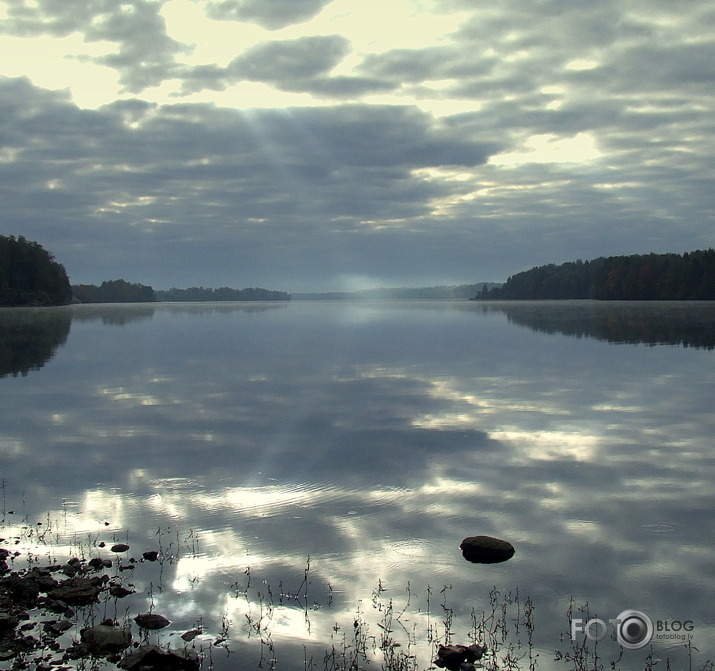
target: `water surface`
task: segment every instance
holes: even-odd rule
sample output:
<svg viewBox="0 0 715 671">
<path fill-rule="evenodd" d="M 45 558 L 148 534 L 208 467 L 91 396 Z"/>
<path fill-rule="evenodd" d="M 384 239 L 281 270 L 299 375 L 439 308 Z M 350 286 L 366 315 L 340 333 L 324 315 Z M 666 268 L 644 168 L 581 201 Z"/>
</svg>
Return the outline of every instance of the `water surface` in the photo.
<svg viewBox="0 0 715 671">
<path fill-rule="evenodd" d="M 693 669 L 715 657 L 713 603 L 714 546 L 715 306 L 705 303 L 506 303 L 378 301 L 265 304 L 171 304 L 4 310 L 0 313 L 0 469 L 4 483 L 3 537 L 21 541 L 63 561 L 72 553 L 107 556 L 99 542 L 127 541 L 136 553 L 159 548 L 165 561 L 135 570 L 136 595 L 115 607 L 163 613 L 173 621 L 162 642 L 202 622 L 211 641 L 223 630 L 231 653 L 216 647 L 209 662 L 219 669 L 262 666 L 290 669 L 337 666 L 336 652 L 351 646 L 357 626 L 373 644 L 385 632 L 385 615 L 405 609 L 391 633 L 427 669 L 438 642 L 468 642 L 474 614 L 490 610 L 490 593 L 533 604 L 535 628 L 531 652 L 542 669 L 571 668 L 553 654 L 570 649 L 567 613 L 570 600 L 606 620 L 631 607 L 646 613 L 655 621 L 692 621 Z M 508 539 L 517 553 L 505 564 L 479 565 L 464 561 L 457 546 L 464 537 L 481 533 Z M 624 652 L 618 668 L 643 668 L 648 652 L 680 669 L 689 662 L 681 636 Z M 527 634 L 512 627 L 508 639 L 529 669 Z M 620 655 L 617 644 L 608 638 L 598 645 L 606 664 Z M 376 649 L 372 665 L 379 669 L 383 653 Z"/>
</svg>

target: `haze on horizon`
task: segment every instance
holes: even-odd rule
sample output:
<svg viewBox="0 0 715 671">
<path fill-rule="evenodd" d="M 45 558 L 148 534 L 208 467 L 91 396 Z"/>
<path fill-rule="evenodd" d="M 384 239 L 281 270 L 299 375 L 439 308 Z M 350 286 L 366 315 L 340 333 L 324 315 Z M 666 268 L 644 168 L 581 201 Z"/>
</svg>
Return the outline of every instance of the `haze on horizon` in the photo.
<svg viewBox="0 0 715 671">
<path fill-rule="evenodd" d="M 4 207 L 0 233 L 36 240 L 63 262 L 73 283 L 97 283 L 119 277 L 160 288 L 198 286 L 262 287 L 297 292 L 503 281 L 507 276 L 536 265 L 622 254 L 689 251 L 713 246 L 715 4 L 706 1 L 644 0 L 506 0 L 497 4 L 462 0 L 134 0 L 74 0 L 6 0 L 0 8 L 0 190 Z"/>
</svg>

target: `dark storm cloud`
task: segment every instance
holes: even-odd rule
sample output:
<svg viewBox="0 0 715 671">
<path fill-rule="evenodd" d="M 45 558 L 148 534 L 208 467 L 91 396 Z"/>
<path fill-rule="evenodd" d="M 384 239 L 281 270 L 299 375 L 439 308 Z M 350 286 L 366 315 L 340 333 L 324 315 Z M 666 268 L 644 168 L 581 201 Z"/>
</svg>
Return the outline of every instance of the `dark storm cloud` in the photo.
<svg viewBox="0 0 715 671">
<path fill-rule="evenodd" d="M 336 36 L 311 36 L 289 41 L 283 41 L 264 43 L 250 49 L 232 61 L 227 69 L 239 77 L 256 81 L 279 81 L 311 77 L 327 72 L 340 62 L 349 50 L 349 42 L 344 37 Z"/>
<path fill-rule="evenodd" d="M 183 68 L 179 75 L 183 81 L 181 96 L 207 89 L 221 91 L 241 81 L 250 81 L 267 83 L 283 91 L 312 93 L 327 97 L 340 98 L 353 98 L 364 93 L 392 90 L 398 85 L 379 77 L 349 76 L 332 76 L 329 72 L 339 64 L 350 51 L 350 42 L 342 36 L 309 36 L 296 39 L 260 43 L 233 59 L 225 68 L 214 65 L 203 65 Z"/>
<path fill-rule="evenodd" d="M 239 44 L 222 64 L 182 62 L 183 45 L 168 37 L 159 2 L 120 3 L 98 0 L 69 4 L 44 0 L 32 5 L 10 0 L 3 32 L 22 36 L 83 34 L 88 41 L 101 40 L 118 44 L 112 55 L 90 57 L 116 69 L 125 88 L 135 92 L 170 79 L 179 85 L 177 96 L 224 90 L 249 80 L 283 92 L 312 94 L 338 103 L 331 107 L 233 111 L 204 104 L 153 105 L 139 100 L 117 102 L 95 111 L 79 110 L 65 94 L 42 91 L 21 80 L 4 80 L 0 89 L 1 174 L 8 232 L 36 237 L 88 282 L 133 272 L 158 285 L 268 283 L 299 291 L 294 283 L 312 273 L 316 287 L 340 275 L 366 275 L 395 284 L 497 280 L 531 265 L 622 253 L 678 251 L 712 246 L 713 78 L 715 11 L 703 3 L 633 0 L 586 3 L 511 0 L 477 9 L 470 0 L 446 0 L 440 8 L 472 12 L 437 45 L 367 54 L 350 71 L 342 68 L 362 55 L 346 36 L 321 34 L 259 43 L 245 51 Z M 271 29 L 306 20 L 320 12 L 327 2 L 225 2 L 206 7 L 213 19 L 256 22 Z M 534 138 L 555 142 L 580 140 L 587 154 L 548 159 L 529 148 Z M 383 92 L 409 104 L 394 107 L 341 102 Z M 412 102 L 449 106 L 452 100 L 464 111 L 437 118 L 408 105 Z"/>
<path fill-rule="evenodd" d="M 9 159 L 0 164 L 5 201 L 14 203 L 5 215 L 11 233 L 30 228 L 39 240 L 52 240 L 53 250 L 70 269 L 87 264 L 77 256 L 112 259 L 125 255 L 126 245 L 143 239 L 159 258 L 169 255 L 180 242 L 192 247 L 194 254 L 227 247 L 261 249 L 277 266 L 282 263 L 276 257 L 291 249 L 296 265 L 333 247 L 339 265 L 345 240 L 329 240 L 365 235 L 365 220 L 414 218 L 429 215 L 430 202 L 451 190 L 414 175 L 413 170 L 456 165 L 471 167 L 483 164 L 497 148 L 489 141 L 469 141 L 448 127 L 437 127 L 430 116 L 410 107 L 348 105 L 339 107 L 239 112 L 202 105 L 153 106 L 139 101 L 120 101 L 96 111 L 79 110 L 65 94 L 42 91 L 25 80 L 3 80 L 0 86 L 1 134 L 8 139 Z M 114 274 L 123 272 L 118 261 Z"/>
<path fill-rule="evenodd" d="M 331 76 L 327 77 L 321 77 L 305 83 L 286 83 L 281 87 L 287 91 L 302 90 L 320 96 L 338 99 L 353 99 L 365 94 L 385 93 L 395 89 L 394 83 L 376 78 L 355 76 Z"/>
<path fill-rule="evenodd" d="M 474 99 L 483 105 L 503 104 L 507 95 L 514 115 L 542 109 L 559 98 L 558 94 L 540 91 L 545 87 L 564 86 L 569 97 L 581 98 L 595 110 L 601 104 L 627 106 L 629 95 L 643 102 L 643 95 L 687 99 L 712 80 L 713 38 L 713 12 L 675 4 L 626 3 L 602 2 L 588 4 L 551 2 L 526 3 L 514 1 L 500 4 L 498 8 L 476 12 L 454 32 L 452 45 L 411 50 L 399 49 L 368 56 L 360 66 L 364 73 L 404 84 L 418 84 L 427 80 L 454 79 L 448 91 L 454 96 Z M 683 29 L 701 36 L 698 40 L 683 40 Z M 465 2 L 452 5 L 473 8 L 473 4 Z M 614 94 L 627 94 L 624 100 L 613 99 Z"/>
<path fill-rule="evenodd" d="M 495 140 L 514 148 L 539 134 L 568 139 L 587 132 L 604 156 L 601 161 L 583 164 L 526 162 L 506 173 L 488 167 L 480 171 L 485 183 L 503 184 L 452 210 L 455 220 L 467 221 L 486 213 L 503 234 L 492 241 L 492 229 L 483 234 L 505 254 L 510 247 L 515 258 L 520 257 L 519 236 L 535 226 L 541 243 L 550 249 L 551 260 L 566 260 L 576 255 L 591 256 L 613 250 L 682 249 L 684 238 L 692 245 L 712 245 L 712 237 L 702 225 L 713 215 L 705 181 L 700 176 L 712 173 L 711 124 L 705 110 L 713 107 L 711 89 L 713 49 L 713 11 L 683 3 L 613 3 L 508 2 L 476 13 L 453 34 L 454 42 L 446 46 L 394 50 L 366 57 L 361 66 L 363 74 L 400 83 L 418 98 L 434 96 L 429 80 L 445 80 L 447 95 L 475 101 L 476 111 L 451 117 L 447 122 L 465 133 L 491 131 Z M 472 2 L 455 2 L 452 7 L 473 8 Z"/>
<path fill-rule="evenodd" d="M 361 66 L 364 71 L 372 75 L 383 77 L 388 81 L 392 81 L 397 85 L 403 83 L 416 83 L 431 79 L 449 78 L 458 74 L 463 69 L 467 68 L 473 73 L 478 70 L 486 71 L 491 67 L 487 59 L 463 58 L 459 50 L 454 47 L 444 47 L 440 46 L 417 49 L 394 49 L 382 54 L 373 54 L 366 57 Z"/>
<path fill-rule="evenodd" d="M 208 10 L 209 16 L 216 19 L 254 22 L 268 29 L 279 29 L 295 23 L 306 21 L 319 13 L 319 12 L 333 0 L 224 0 L 210 4 Z"/>
<path fill-rule="evenodd" d="M 45 91 L 34 87 L 25 79 L 1 79 L 0 109 L 3 113 L 1 130 L 9 145 L 21 151 L 21 157 L 104 162 L 96 169 L 121 174 L 124 165 L 135 169 L 164 168 L 174 175 L 197 168 L 177 161 L 201 161 L 208 171 L 221 164 L 230 164 L 247 176 L 258 167 L 268 170 L 280 162 L 283 169 L 296 168 L 296 179 L 302 179 L 302 169 L 325 173 L 348 166 L 413 168 L 443 165 L 480 165 L 495 148 L 488 142 L 467 142 L 448 127 L 436 128 L 431 117 L 411 107 L 351 105 L 330 108 L 296 108 L 285 110 L 232 111 L 208 105 L 184 104 L 160 107 L 139 101 L 120 101 L 95 111 L 80 110 L 62 93 Z M 273 150 L 280 150 L 280 156 L 273 156 Z M 326 160 L 316 163 L 316 156 Z"/>
</svg>

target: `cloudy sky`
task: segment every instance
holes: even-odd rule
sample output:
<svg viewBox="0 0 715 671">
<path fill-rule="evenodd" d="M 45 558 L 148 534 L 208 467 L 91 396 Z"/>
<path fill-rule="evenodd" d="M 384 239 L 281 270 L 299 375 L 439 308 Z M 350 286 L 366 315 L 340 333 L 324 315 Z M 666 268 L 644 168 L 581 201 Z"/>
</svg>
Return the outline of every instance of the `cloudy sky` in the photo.
<svg viewBox="0 0 715 671">
<path fill-rule="evenodd" d="M 38 240 L 64 264 L 73 284 L 121 277 L 160 288 L 196 286 L 258 286 L 289 291 L 468 283 L 501 279 L 534 265 L 607 255 L 688 250 L 713 246 L 715 101 L 715 2 L 709 0 L 154 0 L 3 0 L 0 4 L 0 232 Z"/>
</svg>

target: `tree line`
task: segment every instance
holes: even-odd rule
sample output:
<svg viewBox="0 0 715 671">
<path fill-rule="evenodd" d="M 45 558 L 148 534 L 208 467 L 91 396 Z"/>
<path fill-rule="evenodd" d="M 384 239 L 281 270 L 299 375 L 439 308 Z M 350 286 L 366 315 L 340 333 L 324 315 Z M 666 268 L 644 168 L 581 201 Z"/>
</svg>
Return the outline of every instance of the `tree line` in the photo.
<svg viewBox="0 0 715 671">
<path fill-rule="evenodd" d="M 503 286 L 490 288 L 486 285 L 473 299 L 521 299 L 525 300 L 544 299 L 648 300 L 715 300 L 715 250 L 709 249 L 678 254 L 674 253 L 602 257 L 589 261 L 579 260 L 558 265 L 552 264 L 536 267 L 509 277 Z"/>
<path fill-rule="evenodd" d="M 64 267 L 37 242 L 29 241 L 22 237 L 0 235 L 0 306 L 38 306 L 65 305 L 72 302 L 83 303 L 125 303 L 165 301 L 285 301 L 291 298 L 289 293 L 258 288 L 236 289 L 227 288 L 209 289 L 201 287 L 155 291 L 151 286 L 129 282 L 123 279 L 104 281 L 101 285 L 85 284 L 71 285 Z"/>
<path fill-rule="evenodd" d="M 0 306 L 16 306 L 33 305 L 44 306 L 68 304 L 73 296 L 67 274 L 63 266 L 37 242 L 26 240 L 23 236 L 0 236 Z"/>
<path fill-rule="evenodd" d="M 105 281 L 100 285 L 81 284 L 72 286 L 74 299 L 81 303 L 115 303 L 138 302 L 153 302 L 157 300 L 153 287 L 137 283 L 131 283 L 122 279 Z"/>
<path fill-rule="evenodd" d="M 275 291 L 259 288 L 232 289 L 227 287 L 216 288 L 192 287 L 185 289 L 172 288 L 168 290 L 159 290 L 155 292 L 158 301 L 173 302 L 233 301 L 287 301 L 291 299 L 291 294 L 281 291 Z"/>
<path fill-rule="evenodd" d="M 212 288 L 194 287 L 183 289 L 174 288 L 167 290 L 155 290 L 150 286 L 137 283 L 130 283 L 122 279 L 103 282 L 100 286 L 92 285 L 76 285 L 72 287 L 75 301 L 82 303 L 114 303 L 137 302 L 195 302 L 218 301 L 283 301 L 290 300 L 290 294 L 280 291 L 274 291 L 258 288 L 234 289 L 226 287 L 216 289 Z"/>
</svg>

